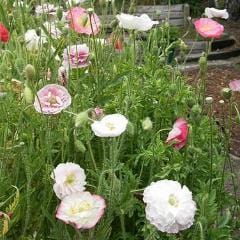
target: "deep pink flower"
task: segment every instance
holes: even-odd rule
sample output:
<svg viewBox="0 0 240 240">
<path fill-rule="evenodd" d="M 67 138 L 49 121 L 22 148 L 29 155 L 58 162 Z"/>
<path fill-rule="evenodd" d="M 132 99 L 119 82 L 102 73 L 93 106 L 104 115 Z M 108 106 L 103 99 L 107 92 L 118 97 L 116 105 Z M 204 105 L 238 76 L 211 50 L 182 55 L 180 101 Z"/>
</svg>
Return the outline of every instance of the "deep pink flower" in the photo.
<svg viewBox="0 0 240 240">
<path fill-rule="evenodd" d="M 68 13 L 67 19 L 70 20 L 70 24 L 71 28 L 75 30 L 76 32 L 84 34 L 91 35 L 91 34 L 96 35 L 100 30 L 100 20 L 98 16 L 94 13 L 91 14 L 91 19 L 90 16 L 86 9 L 79 7 L 74 7 Z"/>
<path fill-rule="evenodd" d="M 224 26 L 213 20 L 208 18 L 200 18 L 200 19 L 195 21 L 194 23 L 196 31 L 203 37 L 206 38 L 212 38 L 216 39 L 220 38 L 224 31 Z"/>
<path fill-rule="evenodd" d="M 234 80 L 230 82 L 229 85 L 230 89 L 233 91 L 240 91 L 240 80 Z"/>
<path fill-rule="evenodd" d="M 67 90 L 67 89 L 62 86 L 55 84 L 48 84 L 41 89 L 37 92 L 37 96 L 35 98 L 34 106 L 36 110 L 40 113 L 47 114 L 57 114 L 69 106 L 70 106 L 71 102 L 71 97 Z"/>
<path fill-rule="evenodd" d="M 69 46 L 65 49 L 64 50 L 63 57 L 64 61 L 63 62 L 63 66 L 66 68 L 64 69 L 73 68 L 83 68 L 88 66 L 89 64 L 89 49 L 86 44 L 80 44 L 78 45 L 73 45 Z"/>
<path fill-rule="evenodd" d="M 180 149 L 184 147 L 187 141 L 188 131 L 188 125 L 186 120 L 181 118 L 177 119 L 173 126 L 173 128 L 169 133 L 168 137 L 166 141 L 166 143 L 169 143 L 173 145 L 176 149 Z"/>
</svg>

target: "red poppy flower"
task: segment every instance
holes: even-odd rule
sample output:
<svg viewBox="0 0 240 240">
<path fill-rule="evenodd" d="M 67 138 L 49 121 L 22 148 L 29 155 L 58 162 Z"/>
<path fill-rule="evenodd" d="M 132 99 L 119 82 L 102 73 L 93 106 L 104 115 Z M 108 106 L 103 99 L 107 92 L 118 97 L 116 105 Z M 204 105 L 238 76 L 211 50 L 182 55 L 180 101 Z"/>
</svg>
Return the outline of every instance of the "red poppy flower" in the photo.
<svg viewBox="0 0 240 240">
<path fill-rule="evenodd" d="M 5 42 L 5 43 L 9 41 L 10 38 L 8 29 L 1 23 L 0 24 L 0 41 Z"/>
</svg>

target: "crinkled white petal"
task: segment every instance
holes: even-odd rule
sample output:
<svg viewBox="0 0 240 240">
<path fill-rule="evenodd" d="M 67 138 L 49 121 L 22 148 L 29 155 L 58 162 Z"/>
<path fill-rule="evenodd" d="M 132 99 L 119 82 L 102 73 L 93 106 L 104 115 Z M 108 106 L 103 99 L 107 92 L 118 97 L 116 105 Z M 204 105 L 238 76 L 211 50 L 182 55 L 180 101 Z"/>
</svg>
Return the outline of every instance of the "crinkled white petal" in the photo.
<svg viewBox="0 0 240 240">
<path fill-rule="evenodd" d="M 227 9 L 220 10 L 215 8 L 211 8 L 207 7 L 209 8 L 205 8 L 205 16 L 207 16 L 209 18 L 216 18 L 214 17 L 219 18 L 228 19 L 229 17 L 229 12 L 228 14 Z"/>
<path fill-rule="evenodd" d="M 86 181 L 86 176 L 84 170 L 78 165 L 74 163 L 62 163 L 57 166 L 53 171 L 51 175 L 55 182 L 53 188 L 56 195 L 59 199 L 62 199 L 67 196 L 73 193 L 79 192 L 83 192 L 85 189 Z"/>
<path fill-rule="evenodd" d="M 142 14 L 141 16 L 137 16 L 121 13 L 121 14 L 116 16 L 119 22 L 119 26 L 122 28 L 126 29 L 142 31 L 147 31 L 151 29 L 155 24 L 159 24 L 159 22 L 157 21 L 152 21 L 148 15 L 146 14 Z"/>
<path fill-rule="evenodd" d="M 125 131 L 127 127 L 128 121 L 125 116 L 124 116 L 120 114 L 112 114 L 106 116 L 99 121 L 94 121 L 94 122 L 91 126 L 92 130 L 96 136 L 101 137 L 115 137 L 119 136 Z"/>
<path fill-rule="evenodd" d="M 192 198 L 192 194 L 186 186 L 181 186 L 179 182 L 168 180 L 162 180 L 160 181 L 151 183 L 150 186 L 146 187 L 144 191 L 143 201 L 146 203 L 146 207 L 145 211 L 146 213 L 146 217 L 150 222 L 152 224 L 157 227 L 157 229 L 163 232 L 172 233 L 177 233 L 182 230 L 189 228 L 193 223 L 196 209 L 196 205 Z"/>
</svg>

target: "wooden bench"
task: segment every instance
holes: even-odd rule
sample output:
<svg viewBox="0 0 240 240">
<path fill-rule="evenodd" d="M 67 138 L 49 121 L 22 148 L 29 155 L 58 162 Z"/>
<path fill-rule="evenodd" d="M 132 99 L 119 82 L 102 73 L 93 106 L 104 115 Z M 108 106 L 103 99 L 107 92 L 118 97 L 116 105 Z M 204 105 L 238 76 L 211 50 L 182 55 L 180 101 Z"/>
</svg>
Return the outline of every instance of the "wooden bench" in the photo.
<svg viewBox="0 0 240 240">
<path fill-rule="evenodd" d="M 186 28 L 189 22 L 188 18 L 190 15 L 190 8 L 188 4 L 176 4 L 171 6 L 165 5 L 137 5 L 133 14 L 138 16 L 142 14 L 147 14 L 152 20 L 156 20 L 160 22 L 160 24 L 165 21 L 169 21 L 170 25 L 177 26 L 182 26 Z M 110 27 L 111 22 L 115 20 L 115 16 L 111 15 L 107 15 L 103 16 L 100 16 L 101 21 L 103 26 L 106 27 Z"/>
</svg>

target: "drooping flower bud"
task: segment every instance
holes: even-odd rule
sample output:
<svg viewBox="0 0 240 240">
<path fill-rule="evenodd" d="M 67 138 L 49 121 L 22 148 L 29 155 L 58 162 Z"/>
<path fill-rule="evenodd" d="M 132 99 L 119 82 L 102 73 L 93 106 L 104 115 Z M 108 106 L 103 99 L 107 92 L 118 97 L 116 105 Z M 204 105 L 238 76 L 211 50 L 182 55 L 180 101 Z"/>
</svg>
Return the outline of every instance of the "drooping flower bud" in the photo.
<svg viewBox="0 0 240 240">
<path fill-rule="evenodd" d="M 88 111 L 83 111 L 85 112 L 82 112 L 78 114 L 77 115 L 75 118 L 75 127 L 81 127 L 85 125 L 88 121 Z"/>
<path fill-rule="evenodd" d="M 25 85 L 25 87 L 23 93 L 23 97 L 26 103 L 28 104 L 32 104 L 33 100 L 33 95 L 32 90 L 27 86 L 29 85 Z"/>
<path fill-rule="evenodd" d="M 24 70 L 26 77 L 28 80 L 33 80 L 34 79 L 36 75 L 36 71 L 33 65 L 29 64 L 27 64 Z"/>
<path fill-rule="evenodd" d="M 76 150 L 79 152 L 84 153 L 86 150 L 86 148 L 82 142 L 82 141 L 75 139 L 74 143 L 75 145 Z"/>
</svg>

